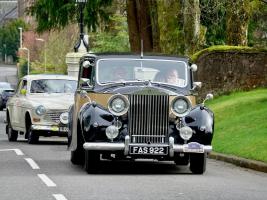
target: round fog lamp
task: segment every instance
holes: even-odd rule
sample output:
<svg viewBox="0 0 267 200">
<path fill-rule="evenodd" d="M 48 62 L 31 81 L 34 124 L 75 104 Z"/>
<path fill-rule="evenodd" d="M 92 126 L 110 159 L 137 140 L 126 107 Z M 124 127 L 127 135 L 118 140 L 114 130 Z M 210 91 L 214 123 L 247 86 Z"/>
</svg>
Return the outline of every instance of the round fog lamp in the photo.
<svg viewBox="0 0 267 200">
<path fill-rule="evenodd" d="M 189 140 L 192 136 L 193 132 L 191 128 L 187 126 L 186 126 L 179 129 L 181 138 L 185 140 Z"/>
<path fill-rule="evenodd" d="M 119 133 L 119 129 L 113 125 L 112 125 L 106 128 L 106 136 L 110 139 L 112 140 L 117 137 Z"/>
<path fill-rule="evenodd" d="M 63 112 L 60 116 L 60 122 L 63 124 L 67 124 L 69 120 L 68 119 L 68 114 L 66 111 L 64 114 Z"/>
<path fill-rule="evenodd" d="M 122 127 L 122 122 L 117 120 L 118 121 L 115 121 L 113 125 L 119 129 Z"/>
</svg>

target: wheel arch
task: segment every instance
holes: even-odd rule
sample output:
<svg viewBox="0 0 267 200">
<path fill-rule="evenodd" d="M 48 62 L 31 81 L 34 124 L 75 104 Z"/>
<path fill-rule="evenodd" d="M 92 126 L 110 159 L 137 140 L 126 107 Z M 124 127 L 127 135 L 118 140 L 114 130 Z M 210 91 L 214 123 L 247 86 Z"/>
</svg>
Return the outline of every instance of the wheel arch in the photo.
<svg viewBox="0 0 267 200">
<path fill-rule="evenodd" d="M 32 123 L 32 121 L 31 116 L 29 111 L 26 111 L 25 116 L 24 120 L 25 118 L 25 124 L 24 129 L 25 127 L 25 132 L 27 135 L 27 131 L 29 127 Z"/>
<path fill-rule="evenodd" d="M 6 119 L 7 121 L 11 119 L 10 118 L 9 109 L 6 109 Z"/>
</svg>

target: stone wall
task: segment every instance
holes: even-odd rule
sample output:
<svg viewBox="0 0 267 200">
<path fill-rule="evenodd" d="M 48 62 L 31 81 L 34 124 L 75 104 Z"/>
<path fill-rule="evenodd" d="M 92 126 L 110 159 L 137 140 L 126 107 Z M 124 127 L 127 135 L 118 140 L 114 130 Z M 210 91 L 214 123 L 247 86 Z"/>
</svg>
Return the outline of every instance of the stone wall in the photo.
<svg viewBox="0 0 267 200">
<path fill-rule="evenodd" d="M 217 51 L 207 52 L 200 55 L 195 61 L 198 66 L 198 70 L 195 74 L 195 81 L 202 81 L 202 88 L 200 92 L 200 96 L 202 97 L 206 95 L 206 93 L 213 93 L 216 97 L 216 95 L 228 93 L 232 91 L 239 90 L 249 90 L 258 87 L 267 87 L 267 51 L 251 52 L 247 52 L 234 50 L 234 51 L 229 50 L 227 51 Z"/>
</svg>

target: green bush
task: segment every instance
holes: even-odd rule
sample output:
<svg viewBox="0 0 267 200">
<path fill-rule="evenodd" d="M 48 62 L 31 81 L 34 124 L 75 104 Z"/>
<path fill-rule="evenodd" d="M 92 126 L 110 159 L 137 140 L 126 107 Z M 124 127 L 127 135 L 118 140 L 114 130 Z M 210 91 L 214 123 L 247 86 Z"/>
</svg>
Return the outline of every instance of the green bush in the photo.
<svg viewBox="0 0 267 200">
<path fill-rule="evenodd" d="M 27 60 L 26 60 L 22 58 L 20 58 L 19 61 L 19 78 L 21 78 L 26 75 L 27 75 L 28 69 L 28 64 Z M 31 70 L 31 65 L 30 67 L 30 72 Z"/>
</svg>

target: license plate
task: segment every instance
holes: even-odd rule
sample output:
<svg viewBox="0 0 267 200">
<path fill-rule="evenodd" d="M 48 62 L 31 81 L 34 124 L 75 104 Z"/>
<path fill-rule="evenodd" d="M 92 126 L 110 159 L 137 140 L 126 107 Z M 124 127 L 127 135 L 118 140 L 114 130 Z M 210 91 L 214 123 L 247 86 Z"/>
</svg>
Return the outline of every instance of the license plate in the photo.
<svg viewBox="0 0 267 200">
<path fill-rule="evenodd" d="M 149 155 L 167 155 L 168 153 L 168 147 L 164 146 L 166 147 L 158 146 L 130 146 L 130 153 L 132 154 Z"/>
<path fill-rule="evenodd" d="M 59 127 L 59 131 L 62 132 L 68 132 L 69 131 L 68 127 Z"/>
<path fill-rule="evenodd" d="M 204 150 L 203 145 L 200 144 L 196 142 L 190 142 L 192 143 L 188 143 L 185 147 L 184 145 L 183 152 L 200 153 L 204 153 Z"/>
</svg>

